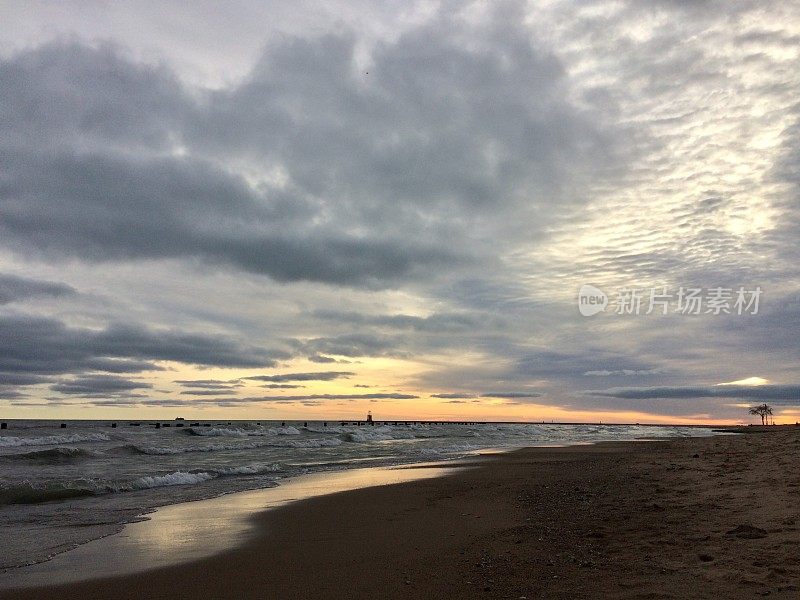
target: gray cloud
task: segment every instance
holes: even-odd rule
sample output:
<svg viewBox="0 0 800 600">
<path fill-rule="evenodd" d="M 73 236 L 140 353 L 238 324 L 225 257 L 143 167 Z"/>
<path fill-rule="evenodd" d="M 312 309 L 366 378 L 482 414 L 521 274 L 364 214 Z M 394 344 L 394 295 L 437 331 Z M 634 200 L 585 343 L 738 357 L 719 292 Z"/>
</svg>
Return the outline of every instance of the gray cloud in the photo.
<svg viewBox="0 0 800 600">
<path fill-rule="evenodd" d="M 412 394 L 394 393 L 366 393 L 364 394 L 319 394 L 297 395 L 268 396 L 252 398 L 248 400 L 263 401 L 285 401 L 320 400 L 348 400 L 371 399 L 415 399 L 420 397 Z"/>
<path fill-rule="evenodd" d="M 0 348 L 0 381 L 8 385 L 24 386 L 47 382 L 49 376 L 59 374 L 83 374 L 95 371 L 111 373 L 131 373 L 163 369 L 151 361 L 173 361 L 206 366 L 235 367 L 254 367 L 275 366 L 277 358 L 285 358 L 286 354 L 238 343 L 226 337 L 183 333 L 174 331 L 160 331 L 123 324 L 113 324 L 103 329 L 70 328 L 55 319 L 21 316 L 0 316 L 0 338 L 6 341 Z M 51 388 L 66 393 L 91 385 L 124 380 L 102 375 L 92 375 L 87 379 L 79 379 L 77 384 L 59 383 Z"/>
<path fill-rule="evenodd" d="M 151 361 L 119 358 L 102 358 L 89 358 L 84 362 L 86 370 L 101 371 L 111 373 L 138 373 L 144 371 L 164 371 L 163 367 Z"/>
<path fill-rule="evenodd" d="M 125 402 L 118 403 L 110 402 L 109 405 L 130 404 L 140 404 L 144 406 L 165 407 L 173 407 L 178 408 L 187 406 L 188 402 L 184 400 L 172 399 L 156 399 L 134 400 L 129 400 Z"/>
<path fill-rule="evenodd" d="M 576 377 L 586 373 L 607 372 L 611 375 L 623 375 L 632 371 L 641 371 L 653 373 L 656 368 L 646 364 L 641 359 L 627 356 L 623 354 L 599 348 L 586 348 L 579 351 L 568 351 L 534 350 L 525 352 L 515 365 L 514 372 L 525 377 L 546 377 L 551 378 Z"/>
<path fill-rule="evenodd" d="M 338 323 L 345 323 L 353 325 L 383 327 L 393 329 L 438 333 L 456 331 L 469 331 L 474 329 L 482 323 L 482 319 L 475 315 L 458 313 L 452 314 L 437 313 L 426 317 L 402 314 L 388 315 L 367 315 L 360 313 L 329 310 L 317 310 L 312 315 L 317 318 Z"/>
<path fill-rule="evenodd" d="M 624 399 L 689 399 L 712 398 L 757 400 L 765 400 L 788 405 L 800 405 L 800 384 L 777 384 L 752 386 L 736 385 L 692 386 L 624 387 L 601 390 L 588 390 L 583 394 Z"/>
<path fill-rule="evenodd" d="M 0 305 L 42 296 L 57 297 L 70 296 L 76 293 L 75 289 L 65 284 L 38 280 L 9 275 L 0 274 Z"/>
<path fill-rule="evenodd" d="M 482 26 L 442 16 L 373 47 L 369 78 L 356 65 L 356 36 L 351 32 L 269 42 L 265 53 L 242 82 L 207 94 L 186 88 L 168 69 L 135 63 L 114 46 L 53 43 L 0 60 L 0 101 L 6 109 L 1 144 L 4 184 L 0 192 L 0 234 L 12 251 L 101 262 L 153 258 L 195 258 L 284 281 L 305 280 L 355 286 L 382 287 L 475 263 L 483 240 L 454 245 L 454 206 L 466 220 L 457 230 L 468 235 L 471 221 L 485 223 L 481 238 L 509 225 L 496 220 L 496 215 L 534 211 L 540 228 L 549 212 L 538 210 L 544 194 L 558 194 L 561 179 L 585 165 L 603 162 L 610 140 L 600 135 L 593 120 L 569 104 L 563 67 L 555 57 L 534 48 L 515 11 L 497 9 Z M 266 165 L 257 185 L 247 179 L 252 164 Z M 285 183 L 270 182 L 269 172 L 283 171 Z"/>
<path fill-rule="evenodd" d="M 51 390 L 63 394 L 87 397 L 95 397 L 99 395 L 109 395 L 127 393 L 133 390 L 153 388 L 152 384 L 108 375 L 84 375 L 68 380 L 64 380 L 50 386 Z"/>
<path fill-rule="evenodd" d="M 177 380 L 173 382 L 186 388 L 192 388 L 214 390 L 229 390 L 243 386 L 240 380 L 219 380 L 208 379 L 204 380 Z"/>
<path fill-rule="evenodd" d="M 198 389 L 182 391 L 180 393 L 181 395 L 204 396 L 219 396 L 230 395 L 231 393 L 235 393 L 235 391 L 228 388 L 221 389 Z"/>
<path fill-rule="evenodd" d="M 327 337 L 322 337 L 301 341 L 295 341 L 294 344 L 299 351 L 310 355 L 327 354 L 338 356 L 345 356 L 350 358 L 387 356 L 394 357 L 408 357 L 411 353 L 406 349 L 408 342 L 404 337 L 369 333 L 349 333 Z"/>
<path fill-rule="evenodd" d="M 341 378 L 348 378 L 354 376 L 355 372 L 343 371 L 326 371 L 322 372 L 287 373 L 283 374 L 250 376 L 245 379 L 260 381 L 273 382 L 308 381 L 329 381 Z"/>
<path fill-rule="evenodd" d="M 542 396 L 542 393 L 530 392 L 506 391 L 502 391 L 498 392 L 489 392 L 480 394 L 480 397 L 487 398 L 519 399 L 526 398 L 537 398 Z"/>
<path fill-rule="evenodd" d="M 544 395 L 536 392 L 516 391 L 497 391 L 499 392 L 473 393 L 465 393 L 457 392 L 432 394 L 431 397 L 440 399 L 461 400 L 470 399 L 474 402 L 480 402 L 480 398 L 490 398 L 507 399 L 511 400 L 516 399 L 523 399 L 538 398 Z"/>
<path fill-rule="evenodd" d="M 374 401 L 384 399 L 397 400 L 415 399 L 419 397 L 411 394 L 393 393 L 372 393 L 368 394 L 316 394 L 237 397 L 232 396 L 218 397 L 214 394 L 207 394 L 214 397 L 199 397 L 176 400 L 172 399 L 149 399 L 139 400 L 134 398 L 123 399 L 122 402 L 130 404 L 141 404 L 147 406 L 164 406 L 175 407 L 196 405 L 237 406 L 266 403 L 271 404 L 302 404 L 312 406 L 319 406 L 323 401 L 334 400 L 348 401 L 359 400 L 367 400 Z"/>
<path fill-rule="evenodd" d="M 52 377 L 26 373 L 0 373 L 0 385 L 9 386 L 26 386 L 49 382 L 52 382 Z"/>
<path fill-rule="evenodd" d="M 656 368 L 652 369 L 638 369 L 640 370 L 633 369 L 609 370 L 604 370 L 588 371 L 582 374 L 585 376 L 602 377 L 626 376 L 627 377 L 636 376 L 659 375 L 664 373 L 664 369 Z"/>
<path fill-rule="evenodd" d="M 314 280 L 334 283 L 372 285 L 383 279 L 389 281 L 409 275 L 419 264 L 438 268 L 458 260 L 444 249 L 426 248 L 424 244 L 404 248 L 405 243 L 338 237 L 332 232 L 304 232 L 301 227 L 290 237 L 276 229 L 275 201 L 253 195 L 243 181 L 206 162 L 167 158 L 133 159 L 111 153 L 77 155 L 68 150 L 49 151 L 45 154 L 12 153 L 4 163 L 10 183 L 0 198 L 0 233 L 16 247 L 48 255 L 69 255 L 92 261 L 136 259 L 201 257 L 213 264 L 231 264 L 246 271 L 267 275 L 281 281 Z M 25 202 L 25 212 L 15 210 L 18 201 Z M 42 169 L 50 176 L 41 177 Z"/>
<path fill-rule="evenodd" d="M 306 386 L 295 384 L 282 384 L 272 383 L 270 384 L 265 384 L 260 387 L 271 389 L 293 389 L 302 388 Z"/>
<path fill-rule="evenodd" d="M 198 365 L 240 367 L 273 366 L 278 358 L 289 358 L 287 353 L 239 344 L 226 337 L 185 333 L 172 331 L 158 331 L 136 326 L 118 323 L 101 330 L 70 328 L 57 320 L 33 317 L 0 317 L 0 337 L 15 342 L 0 347 L 0 371 L 15 372 L 74 372 L 78 370 L 98 370 L 105 366 L 117 370 L 117 364 L 97 359 L 134 359 L 175 361 Z"/>
<path fill-rule="evenodd" d="M 340 362 L 348 362 L 346 361 L 341 361 L 334 358 L 321 355 L 312 355 L 308 357 L 309 361 L 320 364 L 328 364 Z"/>
</svg>

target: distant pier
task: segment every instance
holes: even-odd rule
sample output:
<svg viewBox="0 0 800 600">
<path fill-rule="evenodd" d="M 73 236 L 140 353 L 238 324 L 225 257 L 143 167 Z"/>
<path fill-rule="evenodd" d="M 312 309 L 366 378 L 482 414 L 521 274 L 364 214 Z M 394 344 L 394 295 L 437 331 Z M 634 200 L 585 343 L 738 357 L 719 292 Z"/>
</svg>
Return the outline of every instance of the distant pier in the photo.
<svg viewBox="0 0 800 600">
<path fill-rule="evenodd" d="M 307 428 L 316 426 L 325 427 L 336 424 L 353 427 L 374 426 L 392 426 L 396 427 L 460 425 L 464 426 L 487 425 L 545 425 L 568 426 L 602 426 L 606 427 L 629 426 L 701 428 L 711 428 L 717 431 L 732 431 L 755 430 L 756 426 L 699 424 L 637 423 L 568 422 L 546 421 L 482 421 L 466 420 L 462 421 L 406 419 L 392 420 L 374 420 L 369 414 L 367 420 L 351 420 L 347 419 L 330 421 L 316 420 L 276 421 L 270 422 L 250 420 L 232 421 L 189 422 L 179 421 L 166 422 L 162 420 L 131 421 L 127 423 L 127 427 L 176 428 L 222 427 L 244 425 L 254 425 L 272 427 L 288 427 Z M 0 422 L 0 430 L 14 429 L 15 419 Z M 55 420 L 51 426 L 66 429 L 68 424 Z M 106 425 L 111 428 L 117 428 L 120 423 L 106 420 Z M 73 421 L 69 425 L 80 427 L 80 421 Z"/>
</svg>

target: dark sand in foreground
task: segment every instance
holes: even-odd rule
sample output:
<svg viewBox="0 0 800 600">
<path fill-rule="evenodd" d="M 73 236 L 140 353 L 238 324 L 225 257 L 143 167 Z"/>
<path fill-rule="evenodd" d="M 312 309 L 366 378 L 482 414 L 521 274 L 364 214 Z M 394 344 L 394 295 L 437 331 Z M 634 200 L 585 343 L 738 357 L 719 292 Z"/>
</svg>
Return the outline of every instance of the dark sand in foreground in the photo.
<svg viewBox="0 0 800 600">
<path fill-rule="evenodd" d="M 55 587 L 0 592 L 0 598 L 330 598 L 746 598 L 762 596 L 797 599 L 800 592 L 800 427 L 775 427 L 764 433 L 641 443 L 617 443 L 566 448 L 529 449 L 477 460 L 478 467 L 441 478 L 347 492 L 303 501 L 257 515 L 260 531 L 258 538 L 247 546 L 198 562 L 130 576 Z"/>
</svg>

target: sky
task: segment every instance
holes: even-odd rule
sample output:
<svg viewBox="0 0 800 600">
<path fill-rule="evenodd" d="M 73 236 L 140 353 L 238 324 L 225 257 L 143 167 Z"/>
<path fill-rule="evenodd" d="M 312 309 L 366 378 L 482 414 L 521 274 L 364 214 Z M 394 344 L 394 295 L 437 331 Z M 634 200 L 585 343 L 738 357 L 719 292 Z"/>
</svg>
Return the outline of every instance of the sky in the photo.
<svg viewBox="0 0 800 600">
<path fill-rule="evenodd" d="M 8 418 L 192 418 L 337 419 L 341 418 L 424 419 L 713 423 L 753 422 L 746 407 L 766 401 L 780 424 L 800 421 L 800 203 L 800 69 L 800 4 L 757 0 L 554 0 L 538 2 L 330 1 L 131 2 L 6 0 L 0 6 L 0 416 Z"/>
</svg>

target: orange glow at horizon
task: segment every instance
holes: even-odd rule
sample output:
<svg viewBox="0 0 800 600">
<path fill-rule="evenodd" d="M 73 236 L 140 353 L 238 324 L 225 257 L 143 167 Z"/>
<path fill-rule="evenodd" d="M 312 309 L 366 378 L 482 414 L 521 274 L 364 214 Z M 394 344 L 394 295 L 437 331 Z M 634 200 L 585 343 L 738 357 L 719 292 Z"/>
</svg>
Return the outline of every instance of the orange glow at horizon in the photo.
<svg viewBox="0 0 800 600">
<path fill-rule="evenodd" d="M 94 406 L 79 398 L 65 400 L 64 404 L 48 405 L 46 401 L 34 406 L 20 406 L 7 402 L 2 409 L 5 418 L 40 419 L 172 419 L 176 417 L 215 420 L 363 420 L 369 410 L 377 420 L 516 421 L 520 422 L 645 423 L 699 425 L 733 425 L 753 422 L 742 405 L 731 405 L 742 409 L 742 418 L 715 418 L 704 412 L 678 416 L 633 410 L 569 408 L 569 400 L 546 395 L 535 399 L 510 399 L 482 397 L 477 393 L 465 392 L 463 398 L 437 398 L 432 395 L 459 392 L 451 389 L 422 390 L 407 384 L 429 369 L 431 365 L 395 358 L 371 358 L 366 360 L 321 364 L 303 360 L 275 369 L 252 369 L 198 368 L 178 363 L 161 363 L 164 371 L 153 371 L 141 378 L 154 386 L 147 393 L 149 398 L 173 400 L 175 404 L 162 406 L 137 403 L 135 399 L 119 406 Z M 331 380 L 287 381 L 288 388 L 268 388 L 269 383 L 247 378 L 264 374 L 279 375 L 338 371 L 355 373 Z M 193 397 L 176 381 L 180 380 L 212 380 L 236 382 L 229 395 Z M 800 420 L 800 412 L 776 411 L 775 424 L 789 424 Z M 417 396 L 411 399 L 369 398 L 369 394 L 405 394 Z M 315 396 L 353 396 L 352 398 L 282 399 L 278 397 Z M 225 407 L 214 403 L 226 398 L 247 400 L 238 404 L 234 401 Z M 539 389 L 520 386 L 514 391 Z M 742 381 L 754 382 L 757 377 Z"/>
</svg>

